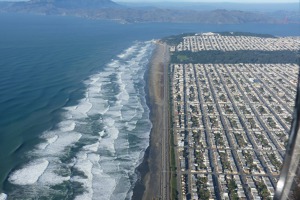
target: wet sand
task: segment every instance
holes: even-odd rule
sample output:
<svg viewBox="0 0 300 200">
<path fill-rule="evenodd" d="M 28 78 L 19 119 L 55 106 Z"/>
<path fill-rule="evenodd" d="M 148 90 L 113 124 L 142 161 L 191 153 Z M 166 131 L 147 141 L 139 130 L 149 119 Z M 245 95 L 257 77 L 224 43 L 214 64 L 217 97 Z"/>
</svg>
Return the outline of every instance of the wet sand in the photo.
<svg viewBox="0 0 300 200">
<path fill-rule="evenodd" d="M 163 122 L 164 84 L 164 56 L 166 52 L 166 48 L 165 44 L 158 43 L 150 62 L 147 80 L 148 84 L 148 104 L 150 108 L 150 116 L 153 126 L 151 131 L 149 147 L 145 153 L 144 160 L 143 162 L 137 169 L 141 176 L 141 180 L 137 183 L 133 191 L 133 198 L 131 199 L 138 200 L 142 199 L 144 200 L 155 199 L 159 199 L 161 191 L 161 170 L 162 166 L 161 143 Z"/>
</svg>

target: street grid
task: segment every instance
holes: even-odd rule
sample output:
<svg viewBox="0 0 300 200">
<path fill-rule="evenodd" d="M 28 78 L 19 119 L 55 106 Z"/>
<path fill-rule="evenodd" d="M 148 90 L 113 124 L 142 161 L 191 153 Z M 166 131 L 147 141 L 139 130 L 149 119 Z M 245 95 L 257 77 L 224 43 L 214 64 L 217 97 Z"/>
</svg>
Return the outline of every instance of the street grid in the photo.
<svg viewBox="0 0 300 200">
<path fill-rule="evenodd" d="M 189 64 L 171 63 L 171 80 L 170 84 L 171 92 L 173 131 L 174 136 L 178 183 L 178 190 L 180 199 L 272 199 L 283 160 L 294 108 L 294 101 L 296 94 L 297 79 L 299 67 L 297 64 L 253 64 L 249 63 L 231 64 Z M 266 40 L 254 39 L 261 42 L 252 46 L 256 48 L 260 46 L 263 51 L 271 46 Z M 284 44 L 284 38 L 279 38 L 277 42 L 274 38 L 268 39 L 277 45 Z M 191 38 L 184 38 L 184 46 L 193 46 Z M 245 41 L 253 41 L 252 37 L 243 37 Z M 289 38 L 290 46 L 293 50 L 295 46 Z M 218 35 L 218 45 L 221 40 Z M 234 41 L 239 40 L 235 38 L 230 40 Z M 212 35 L 208 38 L 216 37 Z"/>
</svg>

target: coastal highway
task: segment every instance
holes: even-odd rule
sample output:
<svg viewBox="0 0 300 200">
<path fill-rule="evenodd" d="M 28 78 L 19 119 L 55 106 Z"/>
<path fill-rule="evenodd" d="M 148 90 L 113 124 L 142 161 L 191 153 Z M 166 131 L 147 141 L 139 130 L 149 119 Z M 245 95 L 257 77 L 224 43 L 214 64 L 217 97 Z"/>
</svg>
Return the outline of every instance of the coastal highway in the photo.
<svg viewBox="0 0 300 200">
<path fill-rule="evenodd" d="M 169 118 L 169 112 L 168 108 L 169 104 L 169 97 L 168 76 L 168 61 L 169 59 L 168 46 L 164 43 L 159 45 L 163 45 L 164 51 L 164 61 L 163 65 L 164 69 L 163 78 L 164 95 L 163 106 L 163 119 L 162 146 L 162 164 L 161 185 L 161 199 L 168 200 L 170 199 L 170 195 L 169 190 L 170 192 L 169 165 L 169 128 L 168 124 Z"/>
</svg>

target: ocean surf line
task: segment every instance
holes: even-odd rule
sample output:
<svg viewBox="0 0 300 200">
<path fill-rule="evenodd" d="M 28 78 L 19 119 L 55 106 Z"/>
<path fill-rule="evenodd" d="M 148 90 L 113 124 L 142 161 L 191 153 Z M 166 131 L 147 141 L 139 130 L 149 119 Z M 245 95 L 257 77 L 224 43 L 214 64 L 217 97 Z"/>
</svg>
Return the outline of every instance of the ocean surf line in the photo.
<svg viewBox="0 0 300 200">
<path fill-rule="evenodd" d="M 145 151 L 149 143 L 149 136 L 152 125 L 149 118 L 149 109 L 146 103 L 146 99 L 144 75 L 148 66 L 149 59 L 155 46 L 151 40 L 147 42 L 136 42 L 104 67 L 101 71 L 93 75 L 85 82 L 86 88 L 84 97 L 79 101 L 77 105 L 63 108 L 62 119 L 53 129 L 44 132 L 41 137 L 42 142 L 27 154 L 29 161 L 11 172 L 8 179 L 13 190 L 7 194 L 9 199 L 30 198 L 44 198 L 91 199 L 130 199 L 132 195 L 132 190 L 138 177 L 135 173 L 135 169 L 141 162 Z M 1 194 L 0 199 L 6 199 L 6 194 Z"/>
</svg>

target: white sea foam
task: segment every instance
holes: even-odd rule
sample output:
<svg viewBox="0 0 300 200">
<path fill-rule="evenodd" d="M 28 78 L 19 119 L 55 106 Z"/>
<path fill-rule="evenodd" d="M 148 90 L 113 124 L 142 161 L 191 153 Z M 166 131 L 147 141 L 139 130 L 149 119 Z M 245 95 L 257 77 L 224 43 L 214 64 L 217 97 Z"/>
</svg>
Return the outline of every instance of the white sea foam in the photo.
<svg viewBox="0 0 300 200">
<path fill-rule="evenodd" d="M 125 83 L 124 85 L 123 83 L 120 87 L 121 91 L 116 97 L 120 100 L 123 102 L 121 103 L 124 103 L 128 101 L 130 97 L 126 89 Z"/>
<path fill-rule="evenodd" d="M 12 174 L 10 175 L 9 180 L 12 184 L 21 185 L 31 185 L 37 182 L 39 178 L 45 171 L 49 164 L 49 161 L 45 159 L 41 159 L 43 160 L 37 160 L 30 163 L 24 167 L 16 171 Z"/>
<path fill-rule="evenodd" d="M 52 136 L 54 137 L 47 138 L 48 143 L 51 144 L 55 142 L 58 138 L 58 136 L 56 135 Z"/>
<path fill-rule="evenodd" d="M 95 76 L 94 77 L 90 77 L 90 81 L 89 85 L 93 85 L 92 86 L 96 84 L 99 80 L 100 78 Z"/>
<path fill-rule="evenodd" d="M 79 104 L 76 108 L 76 111 L 72 113 L 76 118 L 77 119 L 85 118 L 87 117 L 87 113 L 89 112 L 92 107 L 92 104 L 90 103 L 88 98 L 81 100 Z"/>
<path fill-rule="evenodd" d="M 104 130 L 107 135 L 108 136 L 103 139 L 104 140 L 100 140 L 100 146 L 104 149 L 109 151 L 113 154 L 115 153 L 114 142 L 114 140 L 118 138 L 119 132 L 118 128 L 115 127 L 115 121 L 111 118 L 106 118 L 108 119 L 104 119 L 106 126 L 105 125 Z"/>
<path fill-rule="evenodd" d="M 50 162 L 48 167 L 40 178 L 39 177 L 38 183 L 39 183 L 44 186 L 51 186 L 61 184 L 65 181 L 69 181 L 71 177 L 69 176 L 63 176 L 58 174 L 59 168 L 58 166 L 62 166 L 63 164 L 56 158 L 52 158 L 52 159 Z"/>
<path fill-rule="evenodd" d="M 106 65 L 109 67 L 107 71 L 108 72 L 110 72 L 115 73 L 114 69 L 115 70 L 114 68 L 116 68 L 120 66 L 120 62 L 118 60 L 114 60 L 110 63 Z M 105 75 L 108 75 L 104 73 L 102 73 Z"/>
<path fill-rule="evenodd" d="M 122 112 L 122 119 L 124 119 L 126 121 L 131 121 L 135 116 L 136 118 L 137 112 L 137 111 L 135 107 L 128 106 L 128 107 L 125 108 L 127 109 L 123 109 Z"/>
<path fill-rule="evenodd" d="M 7 199 L 7 195 L 5 193 L 1 193 L 0 196 L 0 200 L 6 200 Z"/>
<path fill-rule="evenodd" d="M 128 131 L 133 131 L 136 127 L 137 121 L 129 121 L 131 122 L 126 122 L 126 124 L 125 125 Z"/>
<path fill-rule="evenodd" d="M 30 154 L 39 162 L 34 167 L 31 163 L 16 171 L 11 174 L 9 181 L 13 183 L 34 184 L 34 190 L 37 191 L 67 182 L 71 184 L 77 182 L 81 183 L 85 192 L 74 199 L 78 199 L 113 199 L 127 199 L 131 197 L 132 182 L 135 178 L 135 169 L 141 161 L 141 156 L 147 147 L 150 130 L 149 111 L 146 107 L 144 93 L 140 87 L 144 85 L 143 78 L 146 68 L 146 61 L 151 49 L 149 43 L 137 43 L 118 56 L 119 58 L 110 62 L 104 70 L 92 76 L 84 82 L 87 88 L 84 98 L 78 101 L 78 105 L 65 107 L 62 116 L 63 120 L 53 129 L 46 132 L 40 137 L 45 140 Z M 26 172 L 30 170 L 35 170 L 35 176 L 30 177 L 30 180 L 26 180 Z M 133 142 L 129 142 L 130 135 L 135 135 L 143 141 Z M 71 173 L 75 169 L 82 173 Z M 135 145 L 132 150 L 130 145 Z M 142 123 L 145 125 L 137 126 Z M 68 161 L 62 160 L 63 157 Z M 33 189 L 29 187 L 28 190 Z"/>
<path fill-rule="evenodd" d="M 116 178 L 113 177 L 107 174 L 102 171 L 100 166 L 95 166 L 92 171 L 94 175 L 93 180 L 93 187 L 92 185 L 93 193 L 93 199 L 97 199 L 97 197 L 101 197 L 101 199 L 111 199 L 111 197 L 116 187 L 117 182 Z M 80 200 L 80 198 L 78 198 L 76 199 Z"/>
<path fill-rule="evenodd" d="M 87 145 L 83 147 L 83 151 L 79 152 L 76 157 L 77 157 L 77 161 L 74 166 L 76 168 L 80 171 L 84 173 L 85 177 L 81 177 L 79 176 L 73 177 L 73 181 L 75 181 L 79 182 L 83 184 L 86 192 L 79 196 L 75 198 L 78 199 L 92 199 L 93 197 L 93 179 L 94 175 L 92 171 L 94 166 L 98 166 L 98 163 L 100 159 L 100 155 L 94 153 L 98 151 L 99 146 L 99 142 L 95 142 L 97 143 L 91 145 Z M 99 172 L 102 173 L 102 171 Z"/>
<path fill-rule="evenodd" d="M 90 115 L 101 114 L 101 115 L 105 114 L 108 111 L 110 106 L 109 105 L 107 100 L 102 99 L 98 99 L 98 101 L 95 97 L 95 99 L 91 99 L 90 102 L 91 102 L 93 106 L 91 110 L 87 113 Z"/>
<path fill-rule="evenodd" d="M 90 97 L 95 97 L 99 96 L 99 95 L 101 91 L 102 84 L 100 82 L 99 84 L 95 84 L 91 86 L 88 90 L 89 90 L 88 93 Z"/>
<path fill-rule="evenodd" d="M 84 184 L 84 188 L 86 191 L 84 194 L 84 198 L 82 196 L 81 199 L 91 199 L 92 199 L 93 195 L 92 184 L 93 176 L 92 172 L 93 164 L 89 157 L 86 153 L 79 153 L 77 156 L 78 160 L 76 164 L 75 163 L 75 168 L 76 168 L 82 172 L 84 173 L 85 177 L 78 177 L 80 176 L 73 177 L 73 181 L 76 181 Z M 98 162 L 99 158 L 95 161 Z M 95 156 L 97 156 L 96 154 Z"/>
<path fill-rule="evenodd" d="M 134 53 L 137 49 L 137 45 L 136 45 L 134 46 L 133 46 L 129 48 L 126 50 L 125 51 L 125 52 L 117 56 L 120 58 L 123 59 L 129 58 L 128 57 Z"/>
<path fill-rule="evenodd" d="M 97 152 L 97 151 L 99 147 L 99 142 L 94 143 L 96 144 L 87 145 L 83 147 L 84 150 L 88 150 L 92 152 Z"/>
<path fill-rule="evenodd" d="M 59 132 L 53 132 L 54 135 L 58 134 L 58 137 L 55 142 L 52 143 L 47 146 L 44 152 L 37 152 L 38 154 L 42 154 L 42 156 L 56 156 L 60 155 L 64 152 L 65 148 L 70 146 L 74 144 L 79 141 L 79 140 L 82 136 L 82 134 L 74 132 L 68 132 L 64 134 L 59 134 Z M 50 134 L 49 132 L 48 134 Z"/>
<path fill-rule="evenodd" d="M 75 121 L 67 120 L 68 121 L 63 121 L 61 122 L 57 125 L 60 131 L 65 132 L 72 131 L 74 130 L 76 125 Z"/>
<path fill-rule="evenodd" d="M 38 145 L 38 148 L 43 150 L 47 148 L 47 146 L 55 142 L 58 138 L 58 136 L 56 135 L 52 136 L 48 136 L 47 138 L 46 134 L 43 138 L 44 139 L 47 141 Z"/>
<path fill-rule="evenodd" d="M 55 185 L 60 184 L 66 181 L 70 180 L 70 177 L 57 174 L 59 168 L 58 166 L 62 165 L 61 161 L 60 161 L 58 156 L 62 155 L 66 148 L 78 142 L 82 135 L 82 134 L 74 132 L 64 132 L 65 134 L 59 131 L 49 131 L 42 137 L 48 141 L 39 145 L 34 154 L 35 155 L 40 158 L 28 164 L 19 170 L 12 173 L 9 178 L 9 181 L 14 184 L 21 185 L 31 185 L 37 182 L 41 183 L 43 185 Z M 66 129 L 60 129 L 57 130 L 68 130 Z"/>
<path fill-rule="evenodd" d="M 99 134 L 100 138 L 101 138 L 105 135 L 105 131 L 103 131 L 99 132 Z M 99 140 L 100 140 L 101 139 L 99 139 Z"/>
<path fill-rule="evenodd" d="M 63 110 L 64 110 L 68 112 L 68 111 L 71 112 L 75 110 L 76 110 L 77 106 L 67 106 L 69 107 L 64 107 Z M 71 114 L 69 113 L 64 113 L 66 116 L 66 114 Z M 71 116 L 72 115 L 70 115 L 70 116 Z"/>
</svg>

